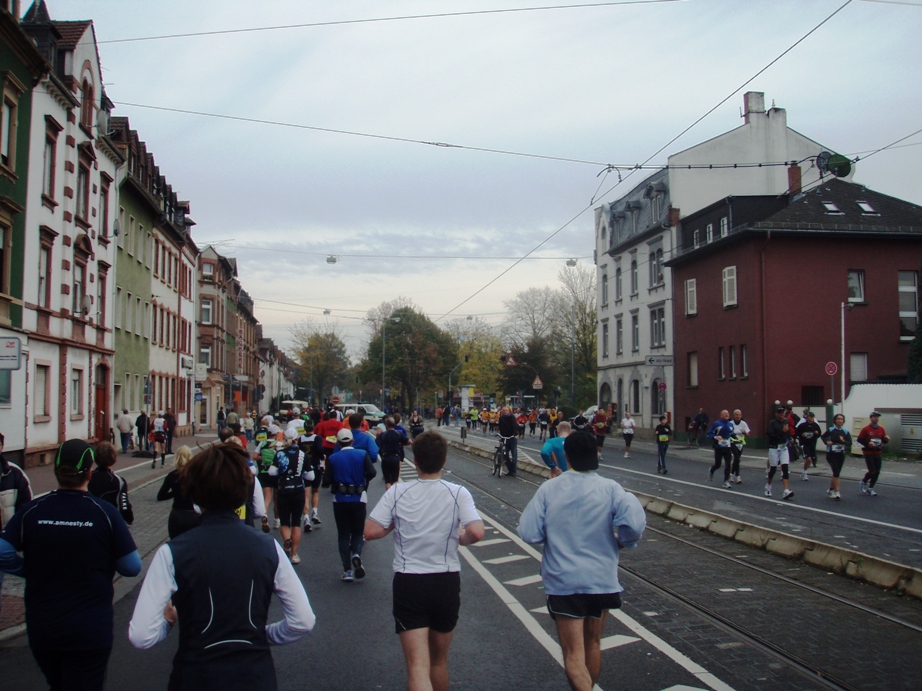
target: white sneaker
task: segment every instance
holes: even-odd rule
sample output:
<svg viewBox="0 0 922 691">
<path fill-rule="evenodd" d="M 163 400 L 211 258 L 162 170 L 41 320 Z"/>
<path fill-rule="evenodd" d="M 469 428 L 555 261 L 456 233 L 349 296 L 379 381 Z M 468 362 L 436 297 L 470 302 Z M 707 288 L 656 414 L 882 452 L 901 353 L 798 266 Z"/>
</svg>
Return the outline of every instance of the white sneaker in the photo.
<svg viewBox="0 0 922 691">
<path fill-rule="evenodd" d="M 783 493 L 782 498 L 784 500 L 790 500 L 794 495 L 794 491 L 793 491 L 789 489 L 785 489 Z"/>
<path fill-rule="evenodd" d="M 801 480 L 804 481 L 809 481 L 808 473 L 805 471 L 803 473 L 802 471 Z"/>
<path fill-rule="evenodd" d="M 726 489 L 730 489 L 731 487 L 731 485 L 729 481 L 725 481 L 722 485 L 722 488 Z"/>
<path fill-rule="evenodd" d="M 835 494 L 834 490 L 832 488 L 828 488 L 826 491 L 827 496 L 831 497 L 829 498 L 834 498 L 834 494 Z"/>
<path fill-rule="evenodd" d="M 280 527 L 280 519 L 276 518 L 274 521 L 273 527 L 276 529 L 279 529 Z"/>
<path fill-rule="evenodd" d="M 877 493 L 872 487 L 868 487 L 867 492 L 868 496 L 877 496 Z"/>
<path fill-rule="evenodd" d="M 625 451 L 624 458 L 630 458 L 630 454 L 626 452 Z"/>
<path fill-rule="evenodd" d="M 766 497 L 770 497 L 772 496 L 771 485 L 766 483 L 764 493 Z"/>
<path fill-rule="evenodd" d="M 735 481 L 736 484 L 741 484 L 742 482 L 741 476 L 737 475 Z"/>
<path fill-rule="evenodd" d="M 868 488 L 866 483 L 863 480 L 860 484 L 860 493 L 863 494 L 869 494 Z"/>
<path fill-rule="evenodd" d="M 841 500 L 841 496 L 839 491 L 834 491 L 833 495 L 833 499 L 837 501 Z"/>
</svg>

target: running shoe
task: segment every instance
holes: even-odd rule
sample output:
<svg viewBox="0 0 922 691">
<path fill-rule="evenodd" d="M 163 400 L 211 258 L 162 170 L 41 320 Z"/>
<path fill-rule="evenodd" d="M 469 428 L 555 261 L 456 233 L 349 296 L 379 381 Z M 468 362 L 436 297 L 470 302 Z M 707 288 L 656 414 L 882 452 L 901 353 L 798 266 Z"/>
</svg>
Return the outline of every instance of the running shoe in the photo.
<svg viewBox="0 0 922 691">
<path fill-rule="evenodd" d="M 742 484 L 743 481 L 739 475 L 736 475 L 736 479 L 735 480 L 736 484 Z"/>
<path fill-rule="evenodd" d="M 362 563 L 361 556 L 357 554 L 352 556 L 351 562 L 353 566 L 353 570 L 354 576 L 356 580 L 360 580 L 364 578 L 366 573 Z"/>
<path fill-rule="evenodd" d="M 313 527 L 309 520 L 305 516 L 303 521 L 302 532 L 308 533 L 313 531 Z"/>
<path fill-rule="evenodd" d="M 709 476 L 708 481 L 710 482 L 713 480 L 713 476 L 715 471 L 713 468 L 710 468 L 709 471 Z"/>
<path fill-rule="evenodd" d="M 353 582 L 354 580 L 353 572 L 350 569 L 342 573 L 341 580 L 344 582 Z"/>
<path fill-rule="evenodd" d="M 730 489 L 731 487 L 731 485 L 729 481 L 725 481 L 722 485 L 722 488 L 726 489 Z"/>
<path fill-rule="evenodd" d="M 867 492 L 868 496 L 877 496 L 877 492 L 875 491 L 873 487 L 868 487 Z"/>
<path fill-rule="evenodd" d="M 311 522 L 315 525 L 319 525 L 321 524 L 321 520 L 319 518 L 317 509 L 312 509 L 311 516 Z"/>
<path fill-rule="evenodd" d="M 156 467 L 156 460 L 154 460 L 151 465 L 151 469 L 155 469 Z"/>
<path fill-rule="evenodd" d="M 765 487 L 764 494 L 767 497 L 771 497 L 772 495 L 771 489 L 771 485 L 766 483 Z"/>
<path fill-rule="evenodd" d="M 666 468 L 663 468 L 662 472 L 664 475 L 668 474 L 668 472 Z"/>
<path fill-rule="evenodd" d="M 277 530 L 280 529 L 280 519 L 276 518 L 274 521 L 273 527 Z"/>
<path fill-rule="evenodd" d="M 806 471 L 804 471 L 801 476 L 801 480 L 804 481 L 809 481 L 809 477 Z"/>
<path fill-rule="evenodd" d="M 839 491 L 835 491 L 833 494 L 833 499 L 837 501 L 839 501 L 841 500 L 841 496 Z"/>
<path fill-rule="evenodd" d="M 827 496 L 831 497 L 829 498 L 834 498 L 835 493 L 833 489 L 832 488 L 828 488 L 826 491 Z"/>
<path fill-rule="evenodd" d="M 782 498 L 784 500 L 790 500 L 794 495 L 794 491 L 793 491 L 789 489 L 785 489 L 783 493 Z"/>
<path fill-rule="evenodd" d="M 860 484 L 860 493 L 863 494 L 869 494 L 867 485 L 863 480 Z"/>
<path fill-rule="evenodd" d="M 630 455 L 627 451 L 624 455 L 624 458 L 630 458 Z"/>
<path fill-rule="evenodd" d="M 296 554 L 291 557 L 291 563 L 294 564 L 299 564 L 301 561 L 300 556 Z"/>
<path fill-rule="evenodd" d="M 262 531 L 265 533 L 269 533 L 270 529 L 268 519 L 266 516 L 263 516 L 261 520 L 262 526 Z"/>
</svg>

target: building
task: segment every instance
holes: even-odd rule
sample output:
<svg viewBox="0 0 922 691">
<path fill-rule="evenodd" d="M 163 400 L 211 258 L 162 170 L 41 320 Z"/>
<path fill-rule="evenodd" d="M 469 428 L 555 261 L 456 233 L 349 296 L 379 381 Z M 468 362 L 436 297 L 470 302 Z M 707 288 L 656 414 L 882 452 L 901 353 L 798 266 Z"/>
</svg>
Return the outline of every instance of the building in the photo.
<svg viewBox="0 0 922 691">
<path fill-rule="evenodd" d="M 261 412 L 278 411 L 282 400 L 293 400 L 295 392 L 295 380 L 296 364 L 270 339 L 261 337 L 262 329 L 261 325 L 257 328 L 260 369 L 260 377 L 258 391 L 260 395 L 253 405 Z"/>
<path fill-rule="evenodd" d="M 188 216 L 189 202 L 180 202 L 142 140 L 126 118 L 111 118 L 111 137 L 128 161 L 118 183 L 119 197 L 115 302 L 116 377 L 115 406 L 117 411 L 126 409 L 133 415 L 171 409 L 177 420 L 177 435 L 191 434 L 192 386 L 196 333 L 194 326 L 197 248 L 191 237 L 193 222 Z"/>
<path fill-rule="evenodd" d="M 594 214 L 598 289 L 598 381 L 600 405 L 615 403 L 619 412 L 631 411 L 642 428 L 654 427 L 661 412 L 671 415 L 677 410 L 673 324 L 674 285 L 666 262 L 673 256 L 679 219 L 730 196 L 784 195 L 802 185 L 800 162 L 813 161 L 822 152 L 831 150 L 788 127 L 786 110 L 773 106 L 766 110 L 762 92 L 747 92 L 744 96 L 743 125 L 669 157 L 667 167 L 650 175 L 617 201 L 599 206 Z M 728 233 L 731 218 L 726 213 L 704 228 L 699 243 L 707 243 Z"/>
<path fill-rule="evenodd" d="M 66 439 L 108 440 L 113 413 L 114 336 L 111 291 L 115 260 L 114 232 L 116 180 L 125 158 L 108 136 L 108 118 L 112 105 L 105 93 L 92 21 L 51 21 L 43 1 L 39 1 L 23 16 L 22 27 L 34 40 L 51 68 L 38 82 L 32 97 L 31 136 L 21 152 L 34 162 L 28 173 L 25 251 L 21 258 L 26 269 L 23 300 L 23 326 L 29 333 L 29 380 L 26 412 L 27 464 L 49 462 L 51 452 Z"/>
<path fill-rule="evenodd" d="M 918 329 L 919 273 L 922 262 L 922 208 L 841 179 L 829 179 L 794 197 L 727 197 L 682 220 L 678 253 L 665 263 L 671 268 L 675 287 L 676 409 L 680 420 L 690 419 L 701 405 L 713 416 L 721 409 L 741 408 L 756 436 L 762 436 L 774 402 L 792 400 L 798 406 L 823 406 L 828 399 L 839 401 L 848 396 L 852 383 L 906 381 L 909 345 Z M 701 230 L 728 214 L 734 219 L 728 233 L 707 243 L 700 242 Z M 829 362 L 839 370 L 833 377 L 826 371 Z"/>
<path fill-rule="evenodd" d="M 206 366 L 206 375 L 203 379 L 198 378 L 202 393 L 202 400 L 198 408 L 197 418 L 199 427 L 216 428 L 216 415 L 220 408 L 226 408 L 230 395 L 226 382 L 228 366 L 232 366 L 228 359 L 232 354 L 229 344 L 230 332 L 233 327 L 227 320 L 228 287 L 237 277 L 236 264 L 221 255 L 210 245 L 203 248 L 199 258 L 197 303 L 198 355 L 197 362 Z"/>
<path fill-rule="evenodd" d="M 38 263 L 26 263 L 26 250 L 28 229 L 26 209 L 28 203 L 30 174 L 34 175 L 35 161 L 30 155 L 31 130 L 33 121 L 33 84 L 46 82 L 51 67 L 32 40 L 19 26 L 19 2 L 7 2 L 0 5 L 0 74 L 2 93 L 0 128 L 0 355 L 0 427 L 5 437 L 4 454 L 10 459 L 23 464 L 26 449 L 29 420 L 26 414 L 27 387 L 31 370 L 28 333 L 25 329 L 25 285 L 35 283 L 35 271 L 28 270 L 29 265 L 38 268 Z M 40 135 L 44 137 L 45 126 L 42 122 Z M 19 352 L 20 358 L 6 356 Z"/>
<path fill-rule="evenodd" d="M 234 409 L 238 412 L 253 410 L 257 403 L 255 396 L 259 381 L 259 355 L 257 331 L 259 321 L 255 318 L 253 300 L 243 288 L 239 280 L 235 280 L 228 286 L 227 297 L 227 314 L 230 327 L 227 345 L 233 359 L 226 373 L 226 381 L 229 385 L 230 397 L 226 407 Z M 236 260 L 230 259 L 233 263 L 236 268 Z"/>
</svg>

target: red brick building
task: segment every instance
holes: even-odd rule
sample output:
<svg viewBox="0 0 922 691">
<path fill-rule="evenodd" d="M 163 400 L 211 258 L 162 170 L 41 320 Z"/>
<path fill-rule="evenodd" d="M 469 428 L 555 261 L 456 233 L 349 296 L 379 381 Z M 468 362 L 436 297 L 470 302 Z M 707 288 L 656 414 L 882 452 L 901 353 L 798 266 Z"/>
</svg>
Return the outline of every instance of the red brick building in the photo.
<svg viewBox="0 0 922 691">
<path fill-rule="evenodd" d="M 702 405 L 713 419 L 721 409 L 741 408 L 756 437 L 762 436 L 774 400 L 793 400 L 796 406 L 822 406 L 827 399 L 841 400 L 842 337 L 841 320 L 845 311 L 845 396 L 850 382 L 906 380 L 908 347 L 916 331 L 919 302 L 919 273 L 922 262 L 922 207 L 834 178 L 788 201 L 787 197 L 729 197 L 682 220 L 677 255 L 666 263 L 674 271 L 675 319 L 676 426 L 691 418 Z M 730 220 L 726 234 L 705 233 L 729 213 Z M 833 361 L 840 370 L 833 386 L 824 366 Z"/>
</svg>

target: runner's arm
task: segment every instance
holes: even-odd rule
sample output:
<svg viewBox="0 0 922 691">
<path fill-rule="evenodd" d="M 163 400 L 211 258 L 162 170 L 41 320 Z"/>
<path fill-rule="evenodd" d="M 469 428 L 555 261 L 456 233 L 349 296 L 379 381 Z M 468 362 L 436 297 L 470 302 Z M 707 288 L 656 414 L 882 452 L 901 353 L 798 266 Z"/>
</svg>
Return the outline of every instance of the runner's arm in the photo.
<svg viewBox="0 0 922 691">
<path fill-rule="evenodd" d="M 273 592 L 277 596 L 283 607 L 285 618 L 266 627 L 266 636 L 270 645 L 282 645 L 295 642 L 311 631 L 315 625 L 316 619 L 303 586 L 281 545 L 276 541 L 275 545 L 278 556 L 278 564 L 275 575 Z"/>
<path fill-rule="evenodd" d="M 20 576 L 22 575 L 23 560 L 17 553 L 16 549 L 11 543 L 0 537 L 0 571 Z"/>
<path fill-rule="evenodd" d="M 144 580 L 129 626 L 129 639 L 133 646 L 140 649 L 148 649 L 165 639 L 173 626 L 165 618 L 164 611 L 178 587 L 175 578 L 175 569 L 171 550 L 168 545 L 163 545 L 157 551 Z"/>
</svg>

